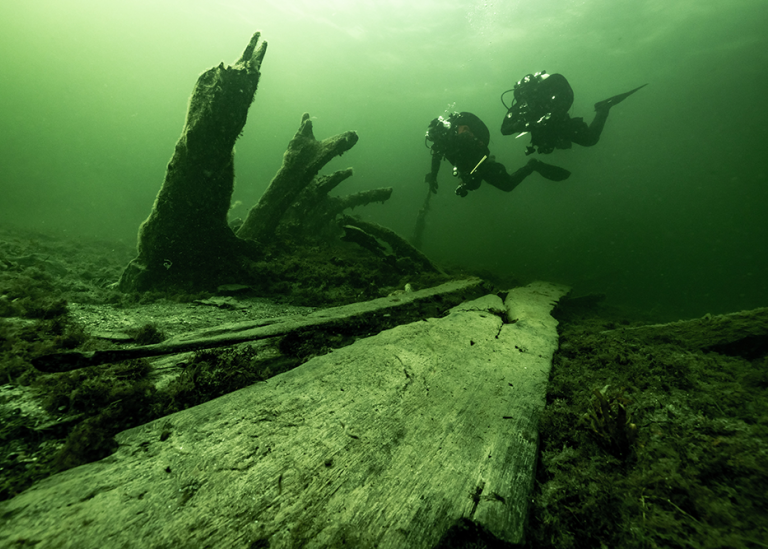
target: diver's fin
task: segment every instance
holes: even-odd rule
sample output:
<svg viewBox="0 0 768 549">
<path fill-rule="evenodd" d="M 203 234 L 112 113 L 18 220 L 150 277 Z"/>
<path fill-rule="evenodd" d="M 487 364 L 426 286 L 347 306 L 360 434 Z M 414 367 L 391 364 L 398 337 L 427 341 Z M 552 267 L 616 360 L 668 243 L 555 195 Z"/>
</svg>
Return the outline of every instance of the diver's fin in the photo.
<svg viewBox="0 0 768 549">
<path fill-rule="evenodd" d="M 594 105 L 596 111 L 602 109 L 608 109 L 613 106 L 621 102 L 628 97 L 634 93 L 647 85 L 648 84 L 644 84 L 628 92 L 614 96 L 605 100 L 599 102 Z"/>
<path fill-rule="evenodd" d="M 546 179 L 553 181 L 562 181 L 570 177 L 571 172 L 563 168 L 542 162 L 536 159 L 532 159 L 528 162 L 534 170 Z"/>
</svg>

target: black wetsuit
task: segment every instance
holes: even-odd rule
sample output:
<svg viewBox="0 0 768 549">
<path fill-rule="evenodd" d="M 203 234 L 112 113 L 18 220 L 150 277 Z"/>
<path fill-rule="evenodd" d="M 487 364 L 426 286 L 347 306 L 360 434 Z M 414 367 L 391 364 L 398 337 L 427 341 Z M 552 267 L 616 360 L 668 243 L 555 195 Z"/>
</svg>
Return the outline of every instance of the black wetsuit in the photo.
<svg viewBox="0 0 768 549">
<path fill-rule="evenodd" d="M 531 142 L 525 154 L 532 154 L 537 149 L 540 154 L 548 154 L 557 149 L 570 149 L 573 143 L 586 147 L 595 145 L 599 140 L 608 116 L 609 108 L 597 112 L 591 124 L 587 125 L 581 117 L 571 118 L 567 113 L 559 116 L 554 115 L 547 120 L 546 124 L 542 124 L 534 128 L 521 130 L 531 132 Z M 510 135 L 519 132 L 508 127 L 504 123 L 510 119 L 505 118 L 502 127 L 501 134 Z"/>
<path fill-rule="evenodd" d="M 535 170 L 532 166 L 527 165 L 512 174 L 508 174 L 505 167 L 491 158 L 488 146 L 490 139 L 490 130 L 475 114 L 464 112 L 451 114 L 443 123 L 438 132 L 430 132 L 429 137 L 433 142 L 431 149 L 432 157 L 431 170 L 425 178 L 433 192 L 437 191 L 437 177 L 442 159 L 446 159 L 456 168 L 456 172 L 463 182 L 455 192 L 461 196 L 466 196 L 468 190 L 476 190 L 483 180 L 503 191 L 510 192 Z M 429 129 L 441 124 L 436 118 Z"/>
<path fill-rule="evenodd" d="M 573 143 L 584 146 L 593 146 L 598 142 L 606 122 L 611 104 L 610 100 L 595 105 L 596 114 L 591 124 L 587 125 L 581 117 L 571 118 L 568 113 L 573 101 L 573 92 L 565 77 L 560 74 L 545 75 L 541 78 L 530 75 L 518 83 L 515 89 L 515 103 L 508 110 L 501 127 L 501 134 L 508 135 L 524 132 L 531 132 L 531 142 L 525 154 L 531 154 L 537 150 L 542 154 L 548 154 L 557 149 L 570 149 Z"/>
</svg>

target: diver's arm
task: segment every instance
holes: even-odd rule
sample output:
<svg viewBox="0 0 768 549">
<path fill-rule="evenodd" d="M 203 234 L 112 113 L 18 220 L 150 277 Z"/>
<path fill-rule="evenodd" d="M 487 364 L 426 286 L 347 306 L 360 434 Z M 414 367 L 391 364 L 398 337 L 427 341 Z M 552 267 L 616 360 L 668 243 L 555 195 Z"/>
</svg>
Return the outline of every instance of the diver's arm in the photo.
<svg viewBox="0 0 768 549">
<path fill-rule="evenodd" d="M 438 152 L 433 147 L 432 151 L 431 170 L 425 177 L 425 182 L 428 183 L 431 191 L 436 194 L 438 188 L 437 177 L 443 157 L 442 153 Z"/>
</svg>

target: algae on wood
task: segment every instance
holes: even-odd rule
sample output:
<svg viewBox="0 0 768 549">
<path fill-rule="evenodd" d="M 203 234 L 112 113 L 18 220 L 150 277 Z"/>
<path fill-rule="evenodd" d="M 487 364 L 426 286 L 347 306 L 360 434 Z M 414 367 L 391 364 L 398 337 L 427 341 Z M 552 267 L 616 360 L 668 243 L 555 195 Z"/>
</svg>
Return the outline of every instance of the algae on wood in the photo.
<svg viewBox="0 0 768 549">
<path fill-rule="evenodd" d="M 56 373 L 109 363 L 232 345 L 288 335 L 300 336 L 325 330 L 345 333 L 351 336 L 360 336 L 393 324 L 389 321 L 409 317 L 427 318 L 446 308 L 448 304 L 456 304 L 486 289 L 482 280 L 478 277 L 448 282 L 437 287 L 326 309 L 301 317 L 292 316 L 271 318 L 225 325 L 191 334 L 183 334 L 157 344 L 93 351 L 72 351 L 39 356 L 32 361 L 36 368 L 45 372 Z M 436 311 L 435 303 L 441 304 Z"/>
<path fill-rule="evenodd" d="M 309 239 L 333 232 L 326 229 L 344 209 L 388 199 L 392 188 L 360 192 L 344 197 L 330 197 L 326 194 L 353 173 L 351 169 L 338 171 L 329 176 L 318 176 L 318 172 L 331 160 L 353 147 L 358 140 L 357 133 L 350 131 L 319 141 L 315 139 L 309 114 L 303 114 L 299 128 L 284 155 L 282 166 L 257 204 L 253 207 L 235 236 L 227 221 L 234 185 L 234 145 L 245 125 L 248 111 L 259 83 L 261 65 L 266 52 L 266 42 L 258 44 L 260 35 L 256 32 L 238 62 L 230 66 L 220 65 L 204 72 L 198 79 L 189 102 L 186 122 L 149 217 L 142 224 L 139 231 L 138 254 L 124 270 L 117 287 L 123 291 L 171 290 L 191 291 L 210 290 L 221 284 L 257 281 L 262 275 L 257 262 L 264 260 L 263 245 L 269 245 L 283 219 L 294 234 Z"/>
<path fill-rule="evenodd" d="M 711 350 L 725 354 L 739 354 L 738 348 L 750 347 L 768 349 L 768 308 L 758 308 L 758 309 L 718 315 L 706 315 L 700 319 L 684 320 L 670 323 L 621 328 L 604 332 L 624 337 L 641 338 L 653 338 L 666 343 L 671 343 L 691 349 Z"/>
<path fill-rule="evenodd" d="M 284 156 L 282 166 L 259 201 L 250 211 L 238 233 L 239 237 L 254 240 L 262 240 L 273 235 L 282 216 L 299 197 L 300 193 L 311 183 L 321 168 L 333 158 L 342 154 L 353 147 L 358 141 L 357 133 L 351 131 L 319 141 L 314 138 L 313 127 L 309 113 L 304 113 L 298 130 L 289 144 Z"/>
<path fill-rule="evenodd" d="M 140 227 L 137 256 L 123 272 L 119 284 L 122 291 L 141 291 L 172 286 L 183 288 L 209 286 L 226 277 L 236 280 L 241 271 L 240 256 L 247 253 L 247 246 L 233 234 L 226 221 L 234 185 L 234 164 L 233 147 L 243 128 L 260 79 L 260 68 L 266 52 L 267 42 L 258 43 L 260 35 L 257 31 L 238 61 L 232 66 L 219 65 L 204 72 L 198 79 L 189 102 L 186 122 L 172 158 L 168 165 L 164 182 L 148 218 Z"/>
<path fill-rule="evenodd" d="M 72 469 L 45 480 L 10 501 L 0 503 L 0 545 L 22 539 L 43 545 L 148 547 L 191 546 L 244 547 L 327 547 L 432 548 L 452 526 L 469 520 L 505 543 L 521 543 L 529 505 L 538 441 L 538 416 L 543 408 L 547 380 L 558 338 L 549 310 L 566 289 L 560 286 L 539 284 L 511 291 L 505 304 L 494 294 L 455 307 L 448 316 L 399 326 L 314 359 L 290 372 L 118 435 L 120 446 L 117 453 L 99 462 Z"/>
</svg>

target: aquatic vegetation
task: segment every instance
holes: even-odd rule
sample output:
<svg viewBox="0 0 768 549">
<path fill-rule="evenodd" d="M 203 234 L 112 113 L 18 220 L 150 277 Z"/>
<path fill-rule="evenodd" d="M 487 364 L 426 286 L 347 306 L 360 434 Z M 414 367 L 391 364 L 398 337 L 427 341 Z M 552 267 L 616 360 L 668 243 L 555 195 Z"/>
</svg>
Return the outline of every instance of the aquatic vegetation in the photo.
<svg viewBox="0 0 768 549">
<path fill-rule="evenodd" d="M 165 340 L 166 336 L 156 323 L 149 322 L 135 329 L 128 331 L 129 335 L 133 336 L 135 342 L 140 345 L 146 345 L 159 343 Z"/>
<path fill-rule="evenodd" d="M 51 274 L 37 267 L 30 267 L 0 274 L 0 317 L 13 317 L 47 319 L 55 318 L 66 313 L 66 301 L 57 293 L 54 278 Z"/>
<path fill-rule="evenodd" d="M 610 384 L 599 390 L 595 389 L 587 412 L 582 416 L 582 420 L 596 437 L 600 444 L 610 453 L 618 458 L 625 459 L 631 454 L 633 444 L 637 437 L 637 426 L 633 421 L 627 408 L 631 402 L 624 394 L 626 389 L 610 390 Z"/>
<path fill-rule="evenodd" d="M 198 351 L 180 375 L 168 385 L 161 398 L 166 407 L 162 415 L 195 406 L 236 390 L 266 379 L 277 373 L 260 361 L 259 352 L 255 347 L 246 345 L 229 348 Z"/>
<path fill-rule="evenodd" d="M 627 326 L 627 321 L 605 309 L 595 312 L 569 311 L 567 305 L 559 311 L 561 345 L 554 362 L 545 409 L 540 422 L 541 449 L 532 519 L 527 547 L 548 548 L 605 547 L 768 547 L 768 522 L 764 510 L 768 505 L 768 387 L 766 379 L 767 356 L 743 358 L 689 349 L 653 338 L 630 338 L 615 326 Z"/>
</svg>

